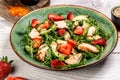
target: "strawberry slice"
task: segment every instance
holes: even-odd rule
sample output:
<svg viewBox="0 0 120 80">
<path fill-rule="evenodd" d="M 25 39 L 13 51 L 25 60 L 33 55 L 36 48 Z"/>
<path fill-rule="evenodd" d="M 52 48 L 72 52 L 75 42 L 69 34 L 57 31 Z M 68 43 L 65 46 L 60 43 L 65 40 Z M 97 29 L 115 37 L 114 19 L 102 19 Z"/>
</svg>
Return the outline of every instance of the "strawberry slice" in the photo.
<svg viewBox="0 0 120 80">
<path fill-rule="evenodd" d="M 42 29 L 46 29 L 51 25 L 49 21 L 45 21 L 44 23 L 40 25 L 41 30 Z"/>
<path fill-rule="evenodd" d="M 74 17 L 72 12 L 69 12 L 67 16 L 68 21 L 69 20 L 72 20 L 73 18 Z"/>
<path fill-rule="evenodd" d="M 33 48 L 39 48 L 42 43 L 42 39 L 40 38 L 33 38 L 33 43 L 32 44 Z"/>
<path fill-rule="evenodd" d="M 58 36 L 63 36 L 64 35 L 66 30 L 62 28 L 57 31 Z"/>
<path fill-rule="evenodd" d="M 64 17 L 62 16 L 60 16 L 56 14 L 48 14 L 48 19 L 52 21 L 57 21 L 64 20 Z"/>
<path fill-rule="evenodd" d="M 21 77 L 13 77 L 11 76 L 6 79 L 8 80 L 28 80 L 28 79 Z"/>
<path fill-rule="evenodd" d="M 81 35 L 83 34 L 84 30 L 84 28 L 79 26 L 75 28 L 74 33 L 74 34 Z"/>
<path fill-rule="evenodd" d="M 77 42 L 75 40 L 69 39 L 68 42 L 69 43 L 73 45 L 73 46 L 76 45 Z"/>
<path fill-rule="evenodd" d="M 8 62 L 8 60 L 7 56 L 6 56 L 2 58 L 0 62 L 0 80 L 5 80 L 5 79 L 11 72 L 12 71 L 11 62 L 14 62 L 12 60 Z"/>
<path fill-rule="evenodd" d="M 50 64 L 51 66 L 51 67 L 55 68 L 58 67 L 67 65 L 63 62 L 59 60 L 55 59 L 56 60 L 51 60 Z"/>
<path fill-rule="evenodd" d="M 90 43 L 95 44 L 96 44 L 104 46 L 106 45 L 106 40 L 103 38 L 99 38 L 101 39 L 94 40 Z"/>
<path fill-rule="evenodd" d="M 72 48 L 74 47 L 73 44 L 72 44 L 68 42 L 69 43 L 63 44 L 58 44 L 58 51 L 62 53 L 62 54 L 69 55 L 72 53 Z"/>
<path fill-rule="evenodd" d="M 36 19 L 33 19 L 31 23 L 32 28 L 33 28 L 40 22 Z"/>
</svg>

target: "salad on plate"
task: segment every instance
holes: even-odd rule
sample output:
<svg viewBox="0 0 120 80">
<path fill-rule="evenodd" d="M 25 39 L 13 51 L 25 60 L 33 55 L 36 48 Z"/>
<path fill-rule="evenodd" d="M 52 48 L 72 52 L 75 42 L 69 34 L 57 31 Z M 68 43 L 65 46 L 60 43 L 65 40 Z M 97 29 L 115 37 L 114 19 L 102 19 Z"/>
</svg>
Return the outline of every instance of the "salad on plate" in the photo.
<svg viewBox="0 0 120 80">
<path fill-rule="evenodd" d="M 90 18 L 88 15 L 81 14 L 77 16 L 73 16 L 75 15 L 71 12 L 67 13 L 69 14 L 64 15 L 56 14 L 52 13 L 48 14 L 47 19 L 43 21 L 39 21 L 39 19 L 34 19 L 30 20 L 30 24 L 28 28 L 27 32 L 22 40 L 24 43 L 24 49 L 29 56 L 34 59 L 43 64 L 52 68 L 56 68 L 59 69 L 67 67 L 68 68 L 74 68 L 85 64 L 90 60 L 95 59 L 99 59 L 107 44 L 107 41 L 109 37 L 107 33 L 102 29 L 101 28 L 95 20 Z"/>
</svg>

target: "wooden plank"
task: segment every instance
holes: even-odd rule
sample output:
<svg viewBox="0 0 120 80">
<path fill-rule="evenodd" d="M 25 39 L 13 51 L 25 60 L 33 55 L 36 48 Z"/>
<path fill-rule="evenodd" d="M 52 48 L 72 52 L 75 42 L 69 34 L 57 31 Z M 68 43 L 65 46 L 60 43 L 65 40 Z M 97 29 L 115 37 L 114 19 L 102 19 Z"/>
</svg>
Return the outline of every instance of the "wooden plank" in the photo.
<svg viewBox="0 0 120 80">
<path fill-rule="evenodd" d="M 23 6 L 27 8 L 31 11 L 32 11 L 39 8 L 46 6 L 49 6 L 50 0 L 40 0 L 40 2 L 36 5 L 32 6 L 28 6 L 21 4 L 19 0 L 1 0 L 0 3 L 0 16 L 1 16 L 7 20 L 13 23 L 13 24 L 20 18 L 22 17 L 15 16 L 11 16 L 8 12 L 8 7 L 11 5 L 19 5 Z"/>
</svg>

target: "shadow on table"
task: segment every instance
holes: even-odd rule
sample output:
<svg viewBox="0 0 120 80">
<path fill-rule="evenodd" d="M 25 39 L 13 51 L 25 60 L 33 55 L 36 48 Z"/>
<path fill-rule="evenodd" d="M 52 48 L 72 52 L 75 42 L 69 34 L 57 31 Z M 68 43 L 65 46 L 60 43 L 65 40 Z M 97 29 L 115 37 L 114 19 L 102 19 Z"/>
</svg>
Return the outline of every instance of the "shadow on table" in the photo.
<svg viewBox="0 0 120 80">
<path fill-rule="evenodd" d="M 75 80 L 79 80 L 77 79 L 84 80 L 92 80 L 93 77 L 94 79 L 97 75 L 98 78 L 99 74 L 101 74 L 101 72 L 104 72 L 105 74 L 105 72 L 104 68 L 106 63 L 108 59 L 105 59 L 105 60 L 97 64 L 93 65 L 83 68 L 73 70 L 67 71 L 57 71 L 62 74 L 64 73 L 65 76 L 69 75 L 67 76 L 71 77 L 71 80 L 73 78 Z"/>
</svg>

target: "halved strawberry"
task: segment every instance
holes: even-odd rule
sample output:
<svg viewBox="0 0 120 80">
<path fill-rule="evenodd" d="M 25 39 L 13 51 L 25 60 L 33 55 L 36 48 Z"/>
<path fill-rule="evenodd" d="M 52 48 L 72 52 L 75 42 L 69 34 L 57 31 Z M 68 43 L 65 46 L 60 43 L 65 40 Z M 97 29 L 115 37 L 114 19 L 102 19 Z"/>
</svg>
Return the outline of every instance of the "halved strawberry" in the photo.
<svg viewBox="0 0 120 80">
<path fill-rule="evenodd" d="M 106 45 L 106 40 L 103 38 L 99 38 L 101 39 L 94 40 L 90 43 L 95 44 L 96 44 L 104 46 Z"/>
<path fill-rule="evenodd" d="M 48 14 L 48 19 L 52 21 L 57 21 L 64 20 L 64 17 L 56 14 Z"/>
<path fill-rule="evenodd" d="M 72 12 L 69 12 L 67 16 L 68 21 L 69 20 L 72 20 L 73 18 L 74 17 Z"/>
<path fill-rule="evenodd" d="M 63 36 L 64 35 L 66 30 L 62 28 L 58 30 L 57 33 L 59 36 Z"/>
<path fill-rule="evenodd" d="M 11 72 L 12 71 L 11 62 L 13 62 L 13 60 L 12 60 L 8 62 L 8 60 L 7 56 L 6 56 L 2 58 L 0 62 L 0 80 L 5 80 L 5 79 Z"/>
<path fill-rule="evenodd" d="M 65 43 L 61 44 L 63 43 L 59 44 L 58 45 L 58 51 L 62 53 L 62 54 L 69 55 L 72 53 L 73 44 L 72 44 L 68 42 L 69 43 Z"/>
<path fill-rule="evenodd" d="M 42 39 L 40 38 L 33 38 L 33 40 L 32 44 L 33 48 L 39 48 L 42 43 Z"/>
<path fill-rule="evenodd" d="M 6 79 L 9 80 L 28 80 L 28 79 L 21 77 L 14 77 L 10 76 Z"/>
<path fill-rule="evenodd" d="M 73 45 L 73 46 L 76 45 L 77 42 L 75 40 L 69 39 L 68 42 L 69 43 Z"/>
<path fill-rule="evenodd" d="M 63 62 L 59 60 L 55 59 L 56 60 L 51 60 L 50 64 L 51 66 L 51 67 L 55 68 L 58 67 L 67 65 Z"/>
<path fill-rule="evenodd" d="M 49 21 L 45 21 L 44 23 L 40 25 L 41 30 L 42 29 L 45 29 L 49 27 L 51 25 Z"/>
<path fill-rule="evenodd" d="M 33 28 L 40 22 L 36 19 L 33 19 L 31 23 L 32 28 Z"/>
<path fill-rule="evenodd" d="M 79 26 L 75 28 L 74 33 L 74 34 L 81 35 L 83 34 L 84 30 L 84 28 Z"/>
</svg>

